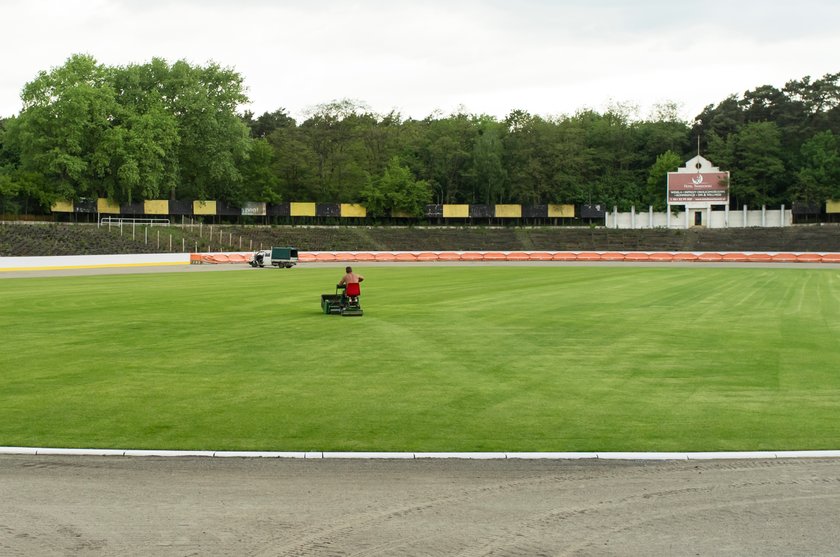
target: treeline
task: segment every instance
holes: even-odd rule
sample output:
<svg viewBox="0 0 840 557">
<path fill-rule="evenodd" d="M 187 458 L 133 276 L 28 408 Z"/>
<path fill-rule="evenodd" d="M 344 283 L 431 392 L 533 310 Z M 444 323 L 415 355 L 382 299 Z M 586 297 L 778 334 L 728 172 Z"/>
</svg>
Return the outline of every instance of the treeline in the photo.
<svg viewBox="0 0 840 557">
<path fill-rule="evenodd" d="M 242 77 L 231 69 L 155 59 L 146 64 L 112 67 L 99 64 L 90 56 L 74 55 L 61 67 L 41 73 L 23 88 L 21 114 L 0 121 L 0 214 L 45 212 L 54 200 L 104 196 L 122 203 L 151 199 L 214 199 L 232 203 L 298 201 L 363 203 L 372 215 L 396 212 L 419 215 L 426 203 L 496 204 L 599 203 L 621 208 L 665 205 L 665 175 L 696 153 L 698 137 L 702 154 L 730 173 L 732 208 L 799 202 L 815 205 L 840 197 L 840 73 L 791 81 L 781 89 L 766 85 L 706 107 L 693 124 L 679 120 L 675 105 L 661 105 L 650 118 L 636 119 L 632 109 L 618 105 L 603 112 L 583 110 L 571 115 L 545 117 L 514 109 L 505 119 L 461 112 L 412 120 L 397 113 L 376 114 L 358 102 L 345 100 L 317 106 L 299 123 L 283 109 L 260 115 L 236 113 L 247 100 Z"/>
</svg>

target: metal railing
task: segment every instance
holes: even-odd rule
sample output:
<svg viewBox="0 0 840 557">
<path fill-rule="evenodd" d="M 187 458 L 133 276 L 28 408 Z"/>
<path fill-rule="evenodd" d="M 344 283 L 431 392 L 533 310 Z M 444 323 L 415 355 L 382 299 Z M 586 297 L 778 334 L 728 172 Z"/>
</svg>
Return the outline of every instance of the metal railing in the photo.
<svg viewBox="0 0 840 557">
<path fill-rule="evenodd" d="M 117 225 L 122 226 L 123 224 L 136 225 L 170 225 L 170 219 L 158 218 L 133 218 L 111 217 L 102 217 L 99 222 L 100 225 Z"/>
</svg>

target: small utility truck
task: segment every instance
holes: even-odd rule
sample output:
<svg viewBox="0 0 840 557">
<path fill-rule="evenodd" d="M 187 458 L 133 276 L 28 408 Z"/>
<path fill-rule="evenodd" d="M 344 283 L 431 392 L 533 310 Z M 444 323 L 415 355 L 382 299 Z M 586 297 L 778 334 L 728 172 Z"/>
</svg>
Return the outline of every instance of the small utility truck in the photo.
<svg viewBox="0 0 840 557">
<path fill-rule="evenodd" d="M 281 268 L 290 268 L 297 264 L 298 260 L 298 249 L 293 247 L 273 247 L 269 250 L 259 250 L 255 251 L 249 263 L 253 267 L 261 267 L 271 266 Z"/>
</svg>

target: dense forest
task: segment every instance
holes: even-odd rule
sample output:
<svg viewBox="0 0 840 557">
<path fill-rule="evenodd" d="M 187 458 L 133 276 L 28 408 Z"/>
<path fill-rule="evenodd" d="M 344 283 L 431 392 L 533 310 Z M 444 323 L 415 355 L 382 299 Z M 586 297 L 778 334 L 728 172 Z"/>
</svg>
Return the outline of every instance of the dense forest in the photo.
<svg viewBox="0 0 840 557">
<path fill-rule="evenodd" d="M 359 101 L 343 100 L 315 106 L 300 123 L 282 108 L 259 115 L 238 111 L 247 101 L 243 77 L 232 69 L 153 59 L 150 63 L 115 67 L 103 65 L 88 55 L 73 55 L 63 66 L 42 72 L 23 87 L 21 114 L 0 119 L 0 214 L 46 212 L 54 200 L 104 196 L 123 203 L 148 199 L 215 199 L 237 204 L 248 201 L 362 202 L 373 216 L 396 211 L 418 215 L 426 203 L 495 204 L 600 203 L 621 208 L 665 205 L 665 175 L 697 152 L 699 138 L 701 154 L 731 173 L 731 207 L 800 203 L 818 206 L 828 199 L 840 199 L 840 73 L 789 81 L 782 89 L 765 85 L 707 106 L 692 122 L 680 121 L 675 105 L 663 104 L 648 118 L 637 118 L 632 107 L 616 105 L 603 112 L 583 110 L 571 115 L 543 116 L 514 108 L 504 119 L 462 111 L 447 115 L 436 113 L 418 121 L 396 113 L 376 114 Z"/>
</svg>

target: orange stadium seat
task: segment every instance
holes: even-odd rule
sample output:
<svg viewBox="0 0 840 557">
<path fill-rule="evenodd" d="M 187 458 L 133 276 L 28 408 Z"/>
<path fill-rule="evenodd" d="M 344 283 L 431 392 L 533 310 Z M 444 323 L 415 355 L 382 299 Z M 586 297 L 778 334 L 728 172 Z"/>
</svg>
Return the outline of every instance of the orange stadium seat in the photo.
<svg viewBox="0 0 840 557">
<path fill-rule="evenodd" d="M 823 261 L 823 257 L 819 254 L 815 253 L 805 253 L 797 255 L 796 260 L 797 262 L 808 263 L 818 263 Z"/>
<path fill-rule="evenodd" d="M 738 252 L 728 253 L 724 254 L 722 260 L 726 262 L 744 262 L 748 261 L 746 254 Z"/>
<path fill-rule="evenodd" d="M 773 257 L 766 253 L 752 253 L 747 255 L 747 260 L 751 262 L 771 262 Z"/>
</svg>

